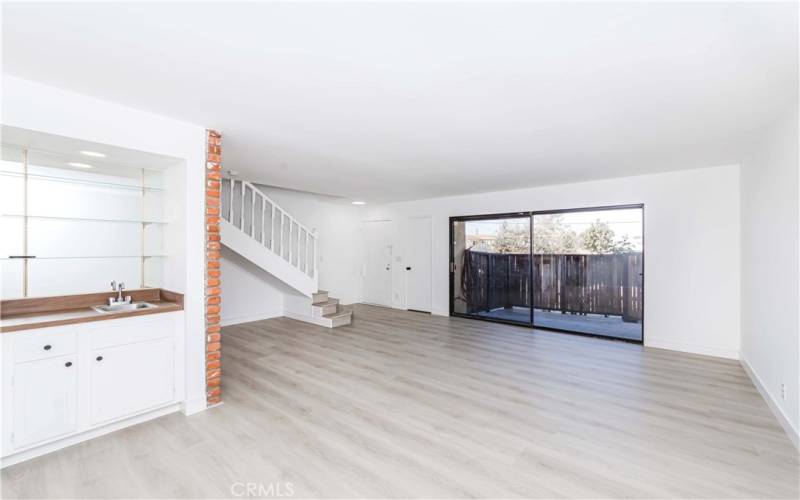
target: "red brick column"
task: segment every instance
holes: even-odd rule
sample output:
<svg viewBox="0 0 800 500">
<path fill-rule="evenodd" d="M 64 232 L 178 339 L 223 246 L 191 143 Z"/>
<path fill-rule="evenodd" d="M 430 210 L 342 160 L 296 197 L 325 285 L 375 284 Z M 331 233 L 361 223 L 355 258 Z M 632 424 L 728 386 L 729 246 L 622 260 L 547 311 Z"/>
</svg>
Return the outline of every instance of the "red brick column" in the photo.
<svg viewBox="0 0 800 500">
<path fill-rule="evenodd" d="M 208 129 L 206 154 L 207 158 L 206 181 L 206 284 L 206 380 L 207 404 L 212 405 L 221 402 L 221 338 L 220 315 L 221 306 L 220 285 L 221 274 L 220 267 L 220 253 L 221 247 L 219 226 L 221 205 L 220 189 L 221 181 L 221 133 Z"/>
</svg>

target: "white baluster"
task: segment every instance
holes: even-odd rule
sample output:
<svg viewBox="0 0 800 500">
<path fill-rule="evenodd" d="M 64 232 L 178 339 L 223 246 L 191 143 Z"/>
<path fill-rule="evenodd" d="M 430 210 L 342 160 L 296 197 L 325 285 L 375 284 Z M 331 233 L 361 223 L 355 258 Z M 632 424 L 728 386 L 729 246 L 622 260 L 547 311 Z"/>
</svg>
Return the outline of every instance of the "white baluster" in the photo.
<svg viewBox="0 0 800 500">
<path fill-rule="evenodd" d="M 280 250 L 279 254 L 283 259 L 284 249 L 284 220 L 285 214 L 282 210 L 281 212 L 280 223 Z"/>
<path fill-rule="evenodd" d="M 294 265 L 294 261 L 293 258 L 295 254 L 294 249 L 293 237 L 294 229 L 294 223 L 290 217 L 289 224 L 289 263 Z"/>
<path fill-rule="evenodd" d="M 274 243 L 275 239 L 275 226 L 276 228 L 275 219 L 275 207 L 274 203 L 271 203 L 270 227 L 271 232 L 270 245 L 269 247 L 273 252 L 275 247 Z"/>
<path fill-rule="evenodd" d="M 234 222 L 233 216 L 234 196 L 234 189 L 235 183 L 234 179 L 230 179 L 230 192 L 228 212 L 228 220 L 232 225 Z"/>
<path fill-rule="evenodd" d="M 313 267 L 313 273 L 311 277 L 316 278 L 317 274 L 317 270 L 318 254 L 318 238 L 316 228 L 313 230 L 314 238 L 314 244 Z"/>
<path fill-rule="evenodd" d="M 261 199 L 261 243 L 263 246 L 265 237 L 264 232 L 264 223 L 267 222 L 266 216 L 267 206 L 267 199 L 262 196 Z"/>
<path fill-rule="evenodd" d="M 251 229 L 250 234 L 251 238 L 254 238 L 255 222 L 255 201 L 256 197 L 255 190 L 251 189 Z"/>
<path fill-rule="evenodd" d="M 303 255 L 305 244 L 303 236 L 304 232 L 302 228 L 298 228 L 298 249 L 297 268 L 302 271 L 304 266 L 303 263 Z"/>
<path fill-rule="evenodd" d="M 309 244 L 309 233 L 306 231 L 304 231 L 305 235 L 304 240 L 304 250 L 303 265 L 302 270 L 307 274 L 308 270 L 308 266 Z"/>
<path fill-rule="evenodd" d="M 244 209 L 245 207 L 245 199 L 246 187 L 243 181 L 241 183 L 241 201 L 240 224 L 240 230 L 244 231 L 245 221 Z"/>
</svg>

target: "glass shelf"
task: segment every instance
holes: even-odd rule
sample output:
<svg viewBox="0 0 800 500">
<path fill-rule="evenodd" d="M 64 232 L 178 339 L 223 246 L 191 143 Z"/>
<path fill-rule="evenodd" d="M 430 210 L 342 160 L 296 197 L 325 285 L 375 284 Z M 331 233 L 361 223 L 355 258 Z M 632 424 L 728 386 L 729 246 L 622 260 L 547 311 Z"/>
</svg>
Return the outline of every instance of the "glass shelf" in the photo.
<svg viewBox="0 0 800 500">
<path fill-rule="evenodd" d="M 98 181 L 86 179 L 63 177 L 49 175 L 28 173 L 28 179 L 37 179 L 60 182 L 75 184 L 90 185 L 94 186 L 128 190 L 135 191 L 150 191 L 159 192 L 164 191 L 164 188 L 144 186 L 132 184 L 125 184 L 103 181 Z M 0 171 L 0 176 L 12 177 L 21 179 L 25 177 L 22 172 L 5 171 Z"/>
<path fill-rule="evenodd" d="M 18 257 L 12 258 L 7 256 L 5 257 L 0 257 L 0 260 L 9 261 L 22 261 L 26 258 L 30 260 L 52 260 L 59 259 L 63 260 L 72 259 L 104 259 L 127 258 L 133 258 L 137 259 L 146 258 L 144 259 L 167 257 L 167 255 L 114 255 L 86 256 L 47 256 L 25 257 Z"/>
<path fill-rule="evenodd" d="M 147 224 L 167 224 L 167 222 L 153 220 L 149 221 L 133 219 L 118 219 L 102 218 L 80 217 L 56 216 L 34 215 L 27 215 L 28 218 L 43 219 L 65 220 L 97 222 L 115 222 L 124 223 Z M 26 217 L 24 214 L 2 214 L 2 217 Z"/>
</svg>

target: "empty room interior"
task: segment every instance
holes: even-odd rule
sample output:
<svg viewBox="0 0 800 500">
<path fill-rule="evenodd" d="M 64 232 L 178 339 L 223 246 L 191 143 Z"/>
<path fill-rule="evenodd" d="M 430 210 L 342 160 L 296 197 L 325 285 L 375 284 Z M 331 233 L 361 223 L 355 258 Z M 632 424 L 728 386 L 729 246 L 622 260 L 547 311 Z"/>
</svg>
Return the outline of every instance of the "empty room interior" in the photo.
<svg viewBox="0 0 800 500">
<path fill-rule="evenodd" d="M 538 498 L 800 498 L 800 161 L 798 157 L 798 2 L 3 2 L 1 20 L 0 237 L 0 497 L 5 498 Z"/>
</svg>

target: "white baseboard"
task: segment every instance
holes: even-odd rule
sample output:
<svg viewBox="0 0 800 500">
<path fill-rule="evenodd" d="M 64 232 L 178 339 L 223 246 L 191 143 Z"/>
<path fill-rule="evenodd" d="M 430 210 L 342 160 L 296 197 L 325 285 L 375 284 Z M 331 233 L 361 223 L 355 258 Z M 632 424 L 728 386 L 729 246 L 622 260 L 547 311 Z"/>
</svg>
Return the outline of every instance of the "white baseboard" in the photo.
<svg viewBox="0 0 800 500">
<path fill-rule="evenodd" d="M 449 310 L 441 309 L 432 309 L 431 313 L 432 315 L 443 316 L 448 316 L 450 315 Z"/>
<path fill-rule="evenodd" d="M 672 350 L 689 353 L 723 358 L 735 360 L 739 360 L 739 352 L 736 350 L 725 349 L 684 342 L 677 342 L 669 340 L 649 338 L 645 335 L 644 347 L 651 347 Z"/>
<path fill-rule="evenodd" d="M 231 317 L 222 317 L 220 324 L 222 327 L 251 322 L 280 317 L 284 315 L 282 311 L 270 311 L 270 312 L 254 315 Z"/>
<path fill-rule="evenodd" d="M 787 435 L 797 449 L 800 450 L 800 435 L 789 419 L 775 400 L 771 394 L 767 391 L 765 386 L 761 380 L 754 371 L 743 355 L 740 354 L 739 361 L 745 372 L 761 395 Z"/>
</svg>

